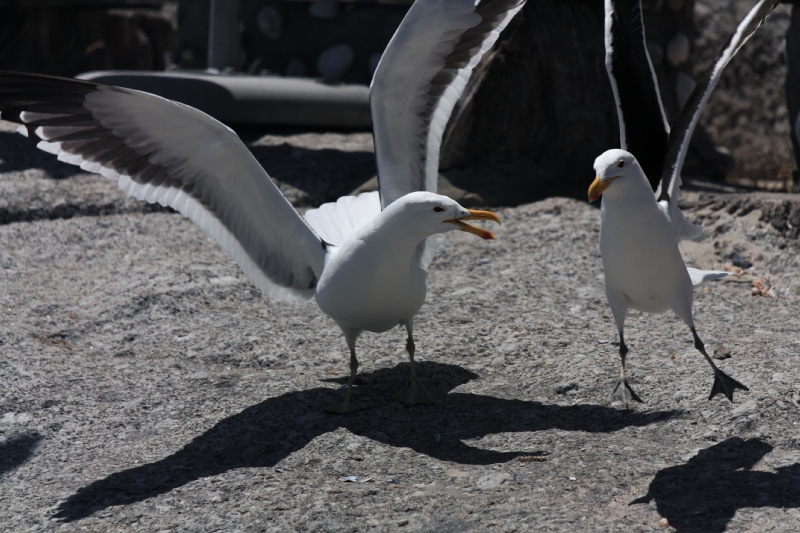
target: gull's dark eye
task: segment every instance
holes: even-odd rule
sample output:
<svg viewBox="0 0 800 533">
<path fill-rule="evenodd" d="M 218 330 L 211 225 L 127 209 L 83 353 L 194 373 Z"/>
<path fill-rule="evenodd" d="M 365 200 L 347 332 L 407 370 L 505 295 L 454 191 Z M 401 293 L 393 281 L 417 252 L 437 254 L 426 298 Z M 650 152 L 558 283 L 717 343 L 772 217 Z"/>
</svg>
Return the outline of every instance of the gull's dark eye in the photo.
<svg viewBox="0 0 800 533">
<path fill-rule="evenodd" d="M 444 212 L 445 210 L 445 208 L 441 206 L 437 206 L 432 209 L 436 212 Z"/>
<path fill-rule="evenodd" d="M 625 163 L 624 161 L 619 161 L 616 166 L 618 168 L 623 168 Z"/>
</svg>

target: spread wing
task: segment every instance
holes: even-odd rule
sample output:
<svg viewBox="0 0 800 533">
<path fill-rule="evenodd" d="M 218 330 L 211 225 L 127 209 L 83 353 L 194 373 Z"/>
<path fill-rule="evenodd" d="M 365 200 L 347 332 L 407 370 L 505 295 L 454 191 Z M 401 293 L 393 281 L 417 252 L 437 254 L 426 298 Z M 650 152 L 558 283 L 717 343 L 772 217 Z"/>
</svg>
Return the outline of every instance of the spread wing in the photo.
<svg viewBox="0 0 800 533">
<path fill-rule="evenodd" d="M 661 100 L 656 77 L 647 50 L 640 0 L 605 0 L 605 39 L 606 55 L 605 62 L 616 104 L 620 130 L 620 148 L 631 152 L 640 164 L 654 191 L 660 178 L 668 145 L 669 127 Z"/>
<path fill-rule="evenodd" d="M 268 296 L 282 300 L 307 301 L 312 297 L 324 263 L 325 245 L 285 198 L 232 130 L 196 109 L 147 93 L 76 80 L 10 72 L 0 72 L 0 113 L 3 119 L 21 123 L 20 132 L 40 139 L 39 148 L 57 155 L 58 159 L 115 180 L 124 191 L 146 201 L 172 207 L 199 225 L 231 256 L 255 285 Z"/>
<path fill-rule="evenodd" d="M 436 192 L 442 135 L 455 105 L 465 87 L 473 69 L 516 13 L 523 7 L 524 0 L 417 0 L 410 9 L 388 45 L 376 70 L 370 89 L 370 96 L 381 203 L 382 209 L 409 192 L 422 191 Z M 418 263 L 425 267 L 433 257 L 433 242 L 430 237 L 418 248 Z"/>
<path fill-rule="evenodd" d="M 417 191 L 436 191 L 440 147 L 442 134 L 455 104 L 464 89 L 473 69 L 483 55 L 494 43 L 502 30 L 521 8 L 525 0 L 482 0 L 476 5 L 475 0 L 418 0 L 411 8 L 388 45 L 376 70 L 370 92 L 381 201 L 384 208 L 403 195 Z"/>
<path fill-rule="evenodd" d="M 764 21 L 767 16 L 778 4 L 780 0 L 759 0 L 748 13 L 736 29 L 713 63 L 702 75 L 682 110 L 672 130 L 670 137 L 659 188 L 658 201 L 668 212 L 679 237 L 693 238 L 699 235 L 701 229 L 685 220 L 678 206 L 680 196 L 681 172 L 691 137 L 701 112 L 713 89 L 719 81 L 722 71 L 738 51 Z"/>
</svg>

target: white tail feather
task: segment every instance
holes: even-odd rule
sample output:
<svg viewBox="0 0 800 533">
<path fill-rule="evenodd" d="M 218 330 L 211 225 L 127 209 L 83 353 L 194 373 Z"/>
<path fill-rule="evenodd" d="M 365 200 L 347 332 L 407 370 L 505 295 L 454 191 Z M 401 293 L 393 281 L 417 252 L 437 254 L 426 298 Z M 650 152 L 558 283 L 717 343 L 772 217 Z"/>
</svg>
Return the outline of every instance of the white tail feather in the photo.
<svg viewBox="0 0 800 533">
<path fill-rule="evenodd" d="M 678 186 L 673 189 L 669 202 L 663 200 L 658 202 L 659 206 L 669 218 L 678 241 L 685 240 L 696 240 L 702 233 L 702 227 L 687 220 L 684 216 L 678 204 L 680 200 L 680 190 Z M 677 185 L 680 185 L 680 176 L 677 179 Z M 656 195 L 660 194 L 657 190 Z M 659 183 L 659 192 L 661 187 Z"/>
<path fill-rule="evenodd" d="M 708 281 L 725 277 L 731 275 L 731 272 L 708 270 L 701 270 L 689 267 L 687 267 L 692 283 L 695 286 Z"/>
</svg>

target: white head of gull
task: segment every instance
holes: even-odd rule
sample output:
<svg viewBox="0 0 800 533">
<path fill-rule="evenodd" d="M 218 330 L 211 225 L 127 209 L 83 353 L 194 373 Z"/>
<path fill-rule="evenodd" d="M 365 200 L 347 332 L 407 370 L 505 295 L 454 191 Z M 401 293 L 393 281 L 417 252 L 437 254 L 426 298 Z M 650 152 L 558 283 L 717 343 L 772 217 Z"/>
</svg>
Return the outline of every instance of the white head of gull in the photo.
<svg viewBox="0 0 800 533">
<path fill-rule="evenodd" d="M 721 271 L 704 271 L 686 267 L 678 247 L 679 240 L 697 238 L 703 230 L 685 219 L 679 207 L 682 168 L 691 137 L 703 107 L 726 65 L 777 4 L 777 0 L 759 0 L 738 26 L 715 60 L 699 80 L 670 131 L 662 104 L 655 73 L 647 51 L 640 0 L 605 0 L 605 22 L 606 66 L 616 104 L 620 127 L 620 149 L 609 150 L 595 159 L 594 168 L 597 175 L 588 192 L 590 202 L 602 197 L 600 247 L 604 269 L 606 293 L 619 335 L 620 375 L 610 397 L 622 399 L 626 409 L 630 400 L 642 401 L 626 381 L 625 362 L 628 351 L 623 334 L 625 318 L 629 308 L 653 314 L 671 310 L 690 328 L 696 349 L 704 356 L 714 372 L 714 381 L 709 399 L 722 392 L 732 402 L 735 389 L 749 390 L 718 368 L 708 355 L 695 327 L 692 315 L 693 286 L 729 274 Z"/>
<path fill-rule="evenodd" d="M 407 328 L 412 380 L 394 399 L 412 404 L 433 402 L 416 377 L 414 362 L 413 320 L 426 298 L 426 269 L 434 254 L 433 236 L 457 229 L 491 240 L 493 234 L 465 223 L 470 220 L 500 220 L 490 212 L 464 209 L 457 202 L 436 193 L 442 131 L 475 66 L 523 4 L 522 0 L 416 0 L 392 38 L 377 67 L 370 92 L 380 192 L 345 197 L 300 216 L 232 130 L 198 110 L 145 92 L 77 80 L 0 71 L 0 111 L 3 119 L 20 123 L 19 132 L 39 139 L 38 147 L 57 155 L 59 159 L 117 181 L 120 188 L 142 200 L 174 208 L 209 233 L 265 295 L 279 300 L 308 301 L 316 296 L 319 307 L 342 327 L 350 352 L 350 380 L 344 400 L 328 407 L 327 411 L 346 413 L 365 407 L 351 396 L 357 367 L 356 340 L 361 331 L 383 332 L 399 324 Z"/>
</svg>

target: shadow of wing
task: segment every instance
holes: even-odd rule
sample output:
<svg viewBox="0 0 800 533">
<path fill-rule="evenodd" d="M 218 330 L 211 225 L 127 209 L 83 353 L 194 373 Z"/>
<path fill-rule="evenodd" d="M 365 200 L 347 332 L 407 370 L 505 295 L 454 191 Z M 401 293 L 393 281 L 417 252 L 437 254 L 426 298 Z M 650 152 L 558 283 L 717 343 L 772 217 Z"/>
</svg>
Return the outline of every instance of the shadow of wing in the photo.
<svg viewBox="0 0 800 533">
<path fill-rule="evenodd" d="M 27 433 L 11 437 L 0 445 L 0 475 L 15 469 L 22 465 L 32 457 L 42 438 L 39 434 Z"/>
<path fill-rule="evenodd" d="M 466 464 L 483 465 L 509 461 L 527 451 L 501 451 L 485 449 L 466 440 L 497 433 L 539 431 L 556 428 L 572 431 L 609 432 L 632 426 L 649 424 L 674 416 L 676 412 L 638 413 L 622 413 L 614 409 L 594 405 L 562 406 L 468 394 L 447 392 L 479 376 L 458 366 L 426 362 L 419 365 L 421 378 L 438 404 L 397 409 L 397 404 L 383 404 L 345 416 L 323 413 L 323 407 L 341 398 L 342 390 L 321 388 L 292 392 L 266 400 L 223 420 L 176 452 L 156 462 L 117 472 L 82 489 L 59 505 L 55 518 L 71 521 L 83 518 L 108 507 L 138 502 L 170 491 L 197 479 L 216 475 L 238 468 L 271 467 L 292 453 L 302 449 L 314 438 L 341 428 L 393 447 L 408 448 L 438 459 Z M 401 364 L 394 368 L 384 368 L 361 376 L 363 383 L 378 397 L 390 397 L 390 391 L 399 389 L 407 378 L 407 364 Z"/>
<path fill-rule="evenodd" d="M 659 514 L 669 520 L 670 525 L 680 532 L 720 533 L 727 530 L 727 525 L 739 509 L 750 507 L 800 508 L 800 463 L 777 469 L 777 473 L 749 470 L 772 450 L 772 446 L 758 439 L 744 440 L 735 436 L 702 451 L 684 464 L 663 469 L 656 474 L 646 496 L 632 501 L 631 505 L 655 500 Z"/>
</svg>

